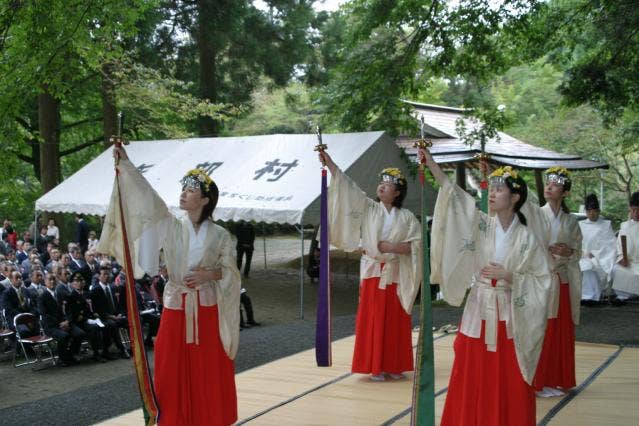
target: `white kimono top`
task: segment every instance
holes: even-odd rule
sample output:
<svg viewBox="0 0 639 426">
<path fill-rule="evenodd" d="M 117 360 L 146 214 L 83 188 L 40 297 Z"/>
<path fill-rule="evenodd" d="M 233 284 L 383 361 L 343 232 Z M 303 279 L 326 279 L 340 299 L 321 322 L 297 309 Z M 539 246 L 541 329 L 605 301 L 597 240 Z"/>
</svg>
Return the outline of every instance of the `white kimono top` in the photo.
<svg viewBox="0 0 639 426">
<path fill-rule="evenodd" d="M 163 293 L 164 309 L 185 310 L 186 342 L 199 344 L 197 301 L 203 306 L 218 306 L 220 337 L 226 353 L 233 360 L 239 344 L 239 308 L 241 280 L 234 257 L 234 249 L 229 232 L 209 220 L 203 222 L 197 235 L 188 216 L 177 218 L 171 214 L 164 202 L 130 161 L 122 159 L 118 166 L 120 180 L 123 190 L 121 194 L 132 261 L 135 270 L 134 275 L 138 278 L 146 272 L 152 275 L 158 271 L 159 249 L 163 249 L 169 277 Z M 120 263 L 124 264 L 122 235 L 119 214 L 118 188 L 115 182 L 97 251 L 114 256 Z M 198 267 L 209 270 L 219 267 L 222 271 L 222 279 L 206 283 L 193 290 L 182 283 L 187 272 Z M 184 307 L 181 302 L 185 294 Z"/>
<path fill-rule="evenodd" d="M 600 217 L 595 222 L 587 219 L 578 222 L 583 237 L 582 244 L 582 257 L 579 261 L 581 272 L 590 270 L 596 273 L 600 282 L 607 282 L 611 275 L 616 257 L 616 238 L 609 220 L 605 220 Z M 589 257 L 590 253 L 594 257 Z"/>
<path fill-rule="evenodd" d="M 389 213 L 381 202 L 377 202 L 371 199 L 346 175 L 337 168 L 332 176 L 328 192 L 330 244 L 346 251 L 357 251 L 361 247 L 364 251 L 360 264 L 360 278 L 380 277 L 379 287 L 385 289 L 388 284 L 397 283 L 397 294 L 404 310 L 410 314 L 418 290 L 422 280 L 422 263 L 421 224 L 409 210 L 393 208 Z M 378 252 L 378 243 L 383 240 L 393 243 L 408 242 L 411 246 L 411 253 L 405 255 Z"/>
<path fill-rule="evenodd" d="M 623 267 L 616 264 L 614 273 L 613 286 L 614 289 L 633 294 L 639 294 L 639 221 L 629 220 L 621 223 L 617 243 L 617 262 L 621 260 L 623 256 L 621 245 L 621 236 L 625 235 L 626 239 L 629 267 Z"/>
<path fill-rule="evenodd" d="M 531 230 L 520 223 L 516 216 L 507 231 L 502 229 L 498 219 L 482 212 L 475 207 L 475 200 L 459 187 L 447 181 L 440 189 L 434 211 L 431 253 L 431 282 L 440 284 L 443 297 L 452 306 L 460 306 L 464 300 L 467 288 L 471 286 L 461 322 L 461 333 L 473 338 L 481 338 L 482 319 L 485 323 L 485 341 L 488 351 L 496 351 L 498 321 L 505 321 L 508 338 L 513 338 L 519 368 L 526 382 L 532 383 L 543 343 L 547 319 L 547 309 L 552 281 L 545 249 Z M 514 276 L 511 285 L 500 279 L 493 288 L 490 279 L 481 277 L 481 269 L 491 262 L 498 262 Z"/>
<path fill-rule="evenodd" d="M 580 316 L 580 304 L 582 292 L 581 286 L 582 276 L 579 262 L 581 258 L 582 244 L 582 237 L 577 218 L 560 210 L 559 214 L 555 215 L 549 204 L 539 207 L 535 197 L 529 195 L 529 198 L 521 210 L 525 216 L 531 229 L 545 249 L 551 267 L 553 283 L 548 308 L 548 318 L 556 318 L 558 314 L 560 292 L 559 287 L 560 282 L 569 282 L 570 288 L 570 300 L 573 323 L 578 325 Z M 551 255 L 548 249 L 551 244 L 564 243 L 574 250 L 572 256 L 564 257 Z"/>
</svg>

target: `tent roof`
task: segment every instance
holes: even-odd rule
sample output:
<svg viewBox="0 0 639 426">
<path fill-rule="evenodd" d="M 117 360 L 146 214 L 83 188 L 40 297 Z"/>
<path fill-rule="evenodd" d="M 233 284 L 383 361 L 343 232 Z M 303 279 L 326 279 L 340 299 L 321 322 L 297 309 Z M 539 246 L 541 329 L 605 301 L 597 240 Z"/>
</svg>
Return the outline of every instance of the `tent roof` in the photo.
<svg viewBox="0 0 639 426">
<path fill-rule="evenodd" d="M 441 164 L 460 163 L 472 163 L 476 161 L 475 156 L 482 151 L 479 145 L 471 146 L 466 145 L 457 137 L 456 126 L 456 121 L 464 116 L 465 109 L 440 106 L 409 101 L 404 101 L 414 108 L 413 114 L 418 121 L 423 116 L 425 123 L 425 136 L 432 139 L 433 145 L 431 149 L 434 160 Z M 490 162 L 499 165 L 510 165 L 520 169 L 546 169 L 556 165 L 560 165 L 572 170 L 585 170 L 601 168 L 608 168 L 607 164 L 584 159 L 577 155 L 561 153 L 527 144 L 503 132 L 498 132 L 500 140 L 491 139 L 486 143 L 485 150 L 490 156 Z M 397 142 L 400 147 L 404 148 L 409 156 L 416 156 L 416 149 L 412 147 L 416 138 L 400 138 Z M 466 119 L 466 126 L 470 128 L 479 127 L 480 121 Z"/>
<path fill-rule="evenodd" d="M 215 219 L 224 221 L 244 219 L 270 223 L 319 223 L 320 168 L 315 147 L 318 138 L 313 134 L 278 134 L 260 136 L 205 138 L 132 142 L 126 148 L 130 159 L 144 174 L 146 178 L 175 214 L 179 214 L 180 179 L 190 168 L 201 167 L 206 168 L 220 189 L 220 198 L 214 215 Z M 406 170 L 406 160 L 401 158 L 401 151 L 392 140 L 382 132 L 323 134 L 323 140 L 335 162 L 369 194 L 374 194 L 378 181 L 378 173 L 383 167 L 394 166 Z M 56 187 L 36 201 L 36 210 L 97 215 L 106 215 L 114 178 L 112 152 L 108 149 Z M 412 180 L 405 206 L 418 214 L 420 203 L 418 184 Z"/>
</svg>

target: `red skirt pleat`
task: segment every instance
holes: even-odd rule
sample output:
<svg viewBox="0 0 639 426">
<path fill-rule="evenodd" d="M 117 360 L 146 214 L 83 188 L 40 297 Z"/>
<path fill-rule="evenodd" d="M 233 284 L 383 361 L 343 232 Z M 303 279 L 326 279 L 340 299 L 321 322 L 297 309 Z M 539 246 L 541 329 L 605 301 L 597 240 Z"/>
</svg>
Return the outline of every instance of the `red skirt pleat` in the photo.
<svg viewBox="0 0 639 426">
<path fill-rule="evenodd" d="M 403 309 L 397 295 L 397 284 L 388 284 L 385 290 L 379 288 L 379 276 L 362 280 L 360 287 L 360 297 L 356 320 L 355 345 L 352 366 L 352 373 L 375 374 L 388 373 L 397 374 L 414 369 L 411 333 L 411 317 Z"/>
<path fill-rule="evenodd" d="M 237 400 L 234 373 L 234 363 L 225 352 L 219 334 L 218 306 L 198 306 L 199 345 L 187 344 L 185 338 L 185 317 L 184 310 L 164 309 L 155 345 L 155 389 L 160 411 L 159 425 L 231 425 L 237 420 Z"/>
<path fill-rule="evenodd" d="M 570 297 L 570 288 L 568 283 L 560 283 L 560 296 L 558 314 L 557 318 L 549 319 L 547 325 L 543 346 L 534 381 L 534 388 L 538 391 L 545 387 L 560 387 L 564 389 L 569 389 L 576 386 L 575 367 L 575 329 L 572 317 Z"/>
<path fill-rule="evenodd" d="M 521 426 L 536 424 L 536 402 L 533 388 L 525 382 L 517 362 L 513 340 L 507 338 L 505 322 L 499 320 L 496 352 L 488 352 L 484 339 L 486 322 L 482 321 L 481 337 L 477 339 L 458 333 L 454 343 L 455 356 L 441 422 L 441 426 L 454 425 L 467 426 L 484 425 Z"/>
</svg>

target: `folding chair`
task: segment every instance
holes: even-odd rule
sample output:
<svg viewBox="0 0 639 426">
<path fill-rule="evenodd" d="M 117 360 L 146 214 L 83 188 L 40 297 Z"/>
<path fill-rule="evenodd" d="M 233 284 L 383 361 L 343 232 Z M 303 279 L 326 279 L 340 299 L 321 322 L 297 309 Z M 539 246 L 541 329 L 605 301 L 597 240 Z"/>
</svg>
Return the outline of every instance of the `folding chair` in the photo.
<svg viewBox="0 0 639 426">
<path fill-rule="evenodd" d="M 12 339 L 14 332 L 9 328 L 7 323 L 4 309 L 2 309 L 0 317 L 0 356 L 4 358 L 4 355 L 11 352 L 13 348 L 13 343 L 8 346 L 6 345 L 6 341 Z M 7 347 L 11 348 L 10 350 L 6 351 Z"/>
<path fill-rule="evenodd" d="M 34 364 L 45 361 L 51 360 L 53 365 L 57 363 L 52 348 L 53 338 L 45 335 L 40 323 L 34 314 L 28 313 L 23 313 L 15 316 L 14 321 L 16 341 L 16 346 L 13 357 L 13 366 L 17 367 L 29 364 Z M 24 325 L 34 332 L 34 336 L 21 336 L 19 325 Z M 25 358 L 25 362 L 16 365 L 18 349 L 20 349 Z M 41 353 L 43 348 L 47 350 L 49 354 L 49 358 L 42 358 Z M 35 353 L 35 360 L 30 357 L 27 348 L 32 349 Z"/>
</svg>

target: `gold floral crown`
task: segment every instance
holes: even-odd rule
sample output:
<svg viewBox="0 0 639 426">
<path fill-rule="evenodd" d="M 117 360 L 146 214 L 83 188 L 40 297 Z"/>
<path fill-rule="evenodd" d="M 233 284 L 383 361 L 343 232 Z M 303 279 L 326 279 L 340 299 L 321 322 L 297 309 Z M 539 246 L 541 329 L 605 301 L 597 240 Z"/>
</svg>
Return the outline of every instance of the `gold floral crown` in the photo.
<svg viewBox="0 0 639 426">
<path fill-rule="evenodd" d="M 210 187 L 214 182 L 204 169 L 197 168 L 188 171 L 186 175 L 182 178 L 181 183 L 183 187 L 197 188 L 206 192 L 210 191 Z"/>
<path fill-rule="evenodd" d="M 396 168 L 384 168 L 380 173 L 380 181 L 385 182 L 391 183 L 402 186 L 406 186 L 406 180 L 400 169 Z"/>
<path fill-rule="evenodd" d="M 504 166 L 494 170 L 489 176 L 489 180 L 491 184 L 502 184 L 506 182 L 506 180 L 510 179 L 510 182 L 513 188 L 517 189 L 520 188 L 521 184 L 518 172 L 510 166 Z"/>
<path fill-rule="evenodd" d="M 553 174 L 562 175 L 565 177 L 570 179 L 570 172 L 565 167 L 561 166 L 555 166 L 550 168 L 545 171 L 545 174 Z"/>
<path fill-rule="evenodd" d="M 569 190 L 571 186 L 571 180 L 570 173 L 565 167 L 559 166 L 555 166 L 550 168 L 545 171 L 546 181 L 558 184 L 563 186 L 565 190 Z"/>
</svg>

